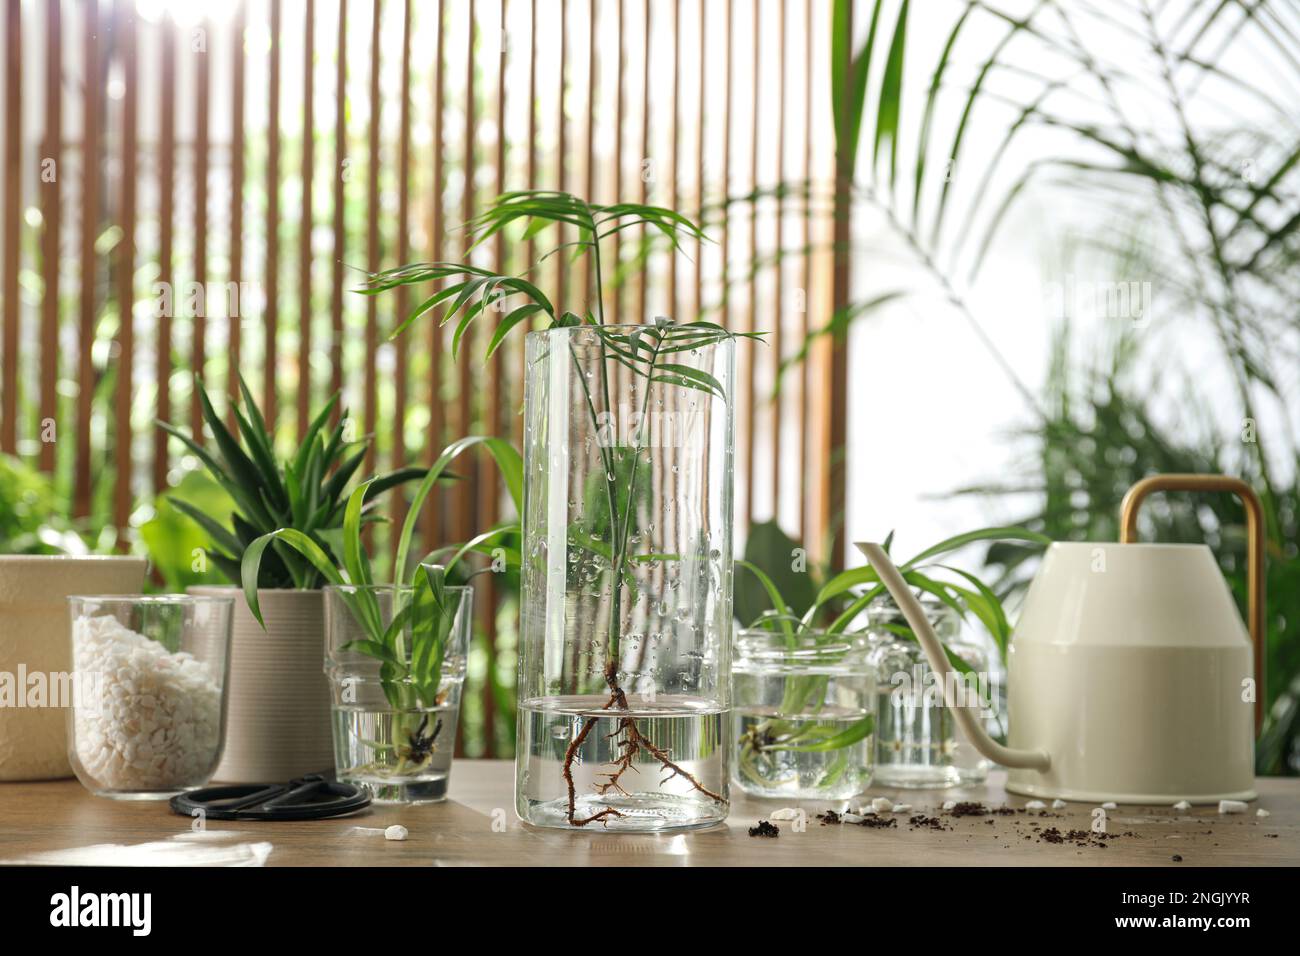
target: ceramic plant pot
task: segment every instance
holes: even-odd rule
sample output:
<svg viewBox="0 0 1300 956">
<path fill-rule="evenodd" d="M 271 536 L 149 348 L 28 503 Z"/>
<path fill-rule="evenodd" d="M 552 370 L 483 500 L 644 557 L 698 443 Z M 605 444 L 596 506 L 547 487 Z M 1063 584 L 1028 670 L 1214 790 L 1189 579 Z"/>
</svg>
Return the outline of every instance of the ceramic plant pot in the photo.
<svg viewBox="0 0 1300 956">
<path fill-rule="evenodd" d="M 333 763 L 329 686 L 324 670 L 324 598 L 321 590 L 260 590 L 259 601 L 266 625 L 265 631 L 254 619 L 241 593 L 234 587 L 195 586 L 188 590 L 195 595 L 235 594 L 227 698 L 226 740 L 222 758 L 213 777 L 218 782 L 284 782 L 304 774 L 331 770 Z"/>
<path fill-rule="evenodd" d="M 67 758 L 66 706 L 50 706 L 62 702 L 50 694 L 52 675 L 67 675 L 72 668 L 67 597 L 76 594 L 110 595 L 140 593 L 146 570 L 145 558 L 125 556 L 90 556 L 4 555 L 0 557 L 0 781 L 63 778 L 73 774 Z M 46 686 L 43 703 L 33 695 L 42 680 Z"/>
</svg>

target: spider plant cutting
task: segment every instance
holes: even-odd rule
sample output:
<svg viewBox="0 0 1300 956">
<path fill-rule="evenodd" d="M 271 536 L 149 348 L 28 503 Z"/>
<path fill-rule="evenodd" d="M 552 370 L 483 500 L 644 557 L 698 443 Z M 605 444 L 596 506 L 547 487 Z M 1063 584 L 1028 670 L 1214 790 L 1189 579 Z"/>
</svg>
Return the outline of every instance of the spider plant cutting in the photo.
<svg viewBox="0 0 1300 956">
<path fill-rule="evenodd" d="M 541 326 L 526 338 L 526 370 L 522 578 L 523 582 L 517 808 L 523 818 L 540 825 L 639 828 L 702 825 L 726 816 L 725 748 L 721 746 L 721 715 L 727 707 L 724 672 L 731 613 L 731 383 L 733 341 L 743 336 L 706 321 L 611 326 L 604 318 L 608 269 L 600 243 L 628 229 L 643 229 L 677 252 L 685 239 L 703 238 L 695 223 L 668 208 L 631 204 L 594 204 L 562 192 L 506 192 L 467 225 L 472 248 L 505 231 L 523 241 L 562 224 L 578 237 L 551 250 L 588 258 L 593 284 L 576 310 L 554 302 L 524 275 L 499 274 L 464 261 L 409 265 L 370 276 L 362 291 L 373 294 L 405 285 L 434 283 L 433 291 L 404 319 L 394 335 L 440 308 L 442 324 L 452 326 L 452 352 L 458 355 L 480 318 L 493 318 L 483 351 L 491 357 L 516 327 Z"/>
<path fill-rule="evenodd" d="M 340 563 L 304 533 L 292 528 L 275 529 L 254 540 L 244 552 L 241 569 L 245 597 L 254 616 L 262 622 L 257 585 L 264 559 L 276 548 L 287 548 L 309 563 L 326 582 L 327 669 L 332 680 L 336 771 L 341 778 L 370 785 L 380 800 L 439 800 L 445 795 L 471 625 L 472 588 L 448 582 L 466 554 L 501 533 L 498 528 L 454 549 L 446 564 L 435 563 L 441 552 L 432 552 L 413 564 L 407 560 L 420 509 L 454 458 L 479 445 L 490 451 L 517 503 L 521 493 L 521 458 L 510 442 L 493 437 L 471 436 L 450 444 L 424 475 L 413 496 L 412 505 L 399 535 L 393 583 L 378 583 L 363 538 L 365 503 L 373 478 L 354 488 L 344 508 Z"/>
<path fill-rule="evenodd" d="M 799 604 L 786 599 L 774 578 L 783 574 L 793 541 L 761 529 L 754 539 L 767 545 L 747 548 L 747 558 L 738 562 L 759 585 L 769 604 L 741 634 L 735 668 L 735 768 L 738 784 L 761 796 L 850 797 L 870 780 L 872 757 L 869 737 L 877 730 L 877 684 L 867 635 L 857 625 L 863 614 L 889 598 L 871 567 L 848 569 L 810 590 L 807 579 L 794 579 L 790 589 L 800 592 Z M 1010 629 L 1000 598 L 982 581 L 968 572 L 938 561 L 953 551 L 978 541 L 1015 541 L 1047 544 L 1046 537 L 1020 528 L 994 526 L 953 536 L 925 549 L 901 566 L 911 586 L 961 617 L 972 615 L 988 630 L 1004 660 Z M 878 617 L 870 630 L 915 643 L 915 636 L 906 625 Z M 959 673 L 977 678 L 969 662 L 951 647 L 944 648 Z"/>
</svg>

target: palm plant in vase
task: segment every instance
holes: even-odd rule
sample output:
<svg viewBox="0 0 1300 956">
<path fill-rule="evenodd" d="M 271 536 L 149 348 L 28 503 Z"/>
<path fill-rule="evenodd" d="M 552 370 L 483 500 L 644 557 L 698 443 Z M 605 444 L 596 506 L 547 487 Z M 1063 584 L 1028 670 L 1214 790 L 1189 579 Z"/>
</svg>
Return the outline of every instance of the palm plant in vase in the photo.
<svg viewBox="0 0 1300 956">
<path fill-rule="evenodd" d="M 524 276 L 498 274 L 465 262 L 410 265 L 372 275 L 363 290 L 372 294 L 404 285 L 435 283 L 435 288 L 394 333 L 443 305 L 442 324 L 454 324 L 451 349 L 458 354 L 477 318 L 499 316 L 485 344 L 489 357 L 518 325 L 545 324 L 526 338 L 521 650 L 517 811 L 539 825 L 647 829 L 708 824 L 724 818 L 727 806 L 722 717 L 728 707 L 727 667 L 731 620 L 731 383 L 735 334 L 708 322 L 613 325 L 605 322 L 603 240 L 635 226 L 658 234 L 676 251 L 682 239 L 702 236 L 691 220 L 659 206 L 590 203 L 563 192 L 505 193 L 467 226 L 476 245 L 508 229 L 527 239 L 562 223 L 578 236 L 559 247 L 575 257 L 589 256 L 594 283 L 590 308 L 564 309 Z"/>
</svg>

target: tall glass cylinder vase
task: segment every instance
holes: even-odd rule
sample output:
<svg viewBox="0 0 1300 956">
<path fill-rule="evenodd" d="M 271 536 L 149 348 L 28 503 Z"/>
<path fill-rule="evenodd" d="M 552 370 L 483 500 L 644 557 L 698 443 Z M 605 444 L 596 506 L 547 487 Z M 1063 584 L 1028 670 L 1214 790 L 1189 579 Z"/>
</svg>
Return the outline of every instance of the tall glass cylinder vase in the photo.
<svg viewBox="0 0 1300 956">
<path fill-rule="evenodd" d="M 530 333 L 526 345 L 524 545 L 516 804 L 521 819 L 540 826 L 619 830 L 653 830 L 705 826 L 725 819 L 728 807 L 728 750 L 724 742 L 732 613 L 733 341 L 714 327 L 658 325 L 650 326 L 585 326 Z"/>
</svg>

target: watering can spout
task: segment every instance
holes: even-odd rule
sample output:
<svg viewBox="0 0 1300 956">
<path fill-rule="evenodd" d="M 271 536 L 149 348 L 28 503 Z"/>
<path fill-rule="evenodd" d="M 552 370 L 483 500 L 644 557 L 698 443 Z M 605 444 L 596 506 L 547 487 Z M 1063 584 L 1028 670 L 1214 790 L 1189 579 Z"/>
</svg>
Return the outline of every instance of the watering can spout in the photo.
<svg viewBox="0 0 1300 956">
<path fill-rule="evenodd" d="M 964 734 L 984 757 L 1006 767 L 1046 771 L 1050 766 L 1050 757 L 1045 751 L 1013 749 L 999 744 L 982 727 L 973 710 L 956 699 L 958 682 L 940 641 L 930 624 L 922 607 L 900 572 L 880 546 L 874 543 L 858 543 L 857 545 L 892 596 L 918 640 L 934 673 L 941 680 L 945 702 Z"/>
</svg>

